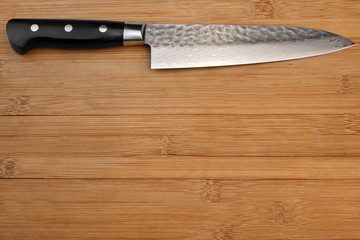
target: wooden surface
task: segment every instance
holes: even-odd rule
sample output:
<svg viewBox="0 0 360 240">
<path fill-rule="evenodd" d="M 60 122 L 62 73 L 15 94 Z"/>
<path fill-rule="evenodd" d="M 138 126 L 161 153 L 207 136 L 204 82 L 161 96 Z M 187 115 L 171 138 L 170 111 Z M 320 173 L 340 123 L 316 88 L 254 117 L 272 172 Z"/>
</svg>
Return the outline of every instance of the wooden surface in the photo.
<svg viewBox="0 0 360 240">
<path fill-rule="evenodd" d="M 64 18 L 118 20 L 161 23 L 258 24 L 293 25 L 327 30 L 344 36 L 356 42 L 360 43 L 360 3 L 353 0 L 288 1 L 284 0 L 219 1 L 215 0 L 198 1 L 152 0 L 117 1 L 113 0 L 93 1 L 84 0 L 24 1 L 0 1 L 0 240 L 57 239 L 151 239 L 231 240 L 236 239 L 352 239 L 360 239 L 360 47 L 356 46 L 350 49 L 318 57 L 292 61 L 232 67 L 173 70 L 149 70 L 149 48 L 141 46 L 91 51 L 76 51 L 37 49 L 24 56 L 16 54 L 9 46 L 5 32 L 5 23 L 11 18 Z"/>
</svg>

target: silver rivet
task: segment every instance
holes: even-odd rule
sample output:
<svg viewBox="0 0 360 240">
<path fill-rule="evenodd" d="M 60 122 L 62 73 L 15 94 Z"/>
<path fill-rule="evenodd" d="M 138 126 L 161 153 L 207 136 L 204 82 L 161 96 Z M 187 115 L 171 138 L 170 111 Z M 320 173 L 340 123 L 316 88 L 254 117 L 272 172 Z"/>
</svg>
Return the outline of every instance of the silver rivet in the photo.
<svg viewBox="0 0 360 240">
<path fill-rule="evenodd" d="M 65 29 L 66 32 L 71 32 L 73 30 L 73 26 L 69 24 L 67 24 L 64 29 Z"/>
<path fill-rule="evenodd" d="M 107 26 L 106 25 L 102 25 L 99 27 L 99 31 L 102 33 L 105 33 L 107 30 Z"/>
<path fill-rule="evenodd" d="M 31 25 L 31 29 L 30 27 L 31 31 L 35 32 L 39 30 L 39 26 L 36 24 Z"/>
</svg>

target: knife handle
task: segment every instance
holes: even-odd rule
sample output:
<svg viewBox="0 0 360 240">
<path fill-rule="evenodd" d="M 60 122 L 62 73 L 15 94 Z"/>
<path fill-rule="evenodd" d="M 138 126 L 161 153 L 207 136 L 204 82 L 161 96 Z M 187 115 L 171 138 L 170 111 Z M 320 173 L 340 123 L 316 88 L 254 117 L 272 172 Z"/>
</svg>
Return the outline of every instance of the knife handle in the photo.
<svg viewBox="0 0 360 240">
<path fill-rule="evenodd" d="M 38 47 L 51 47 L 77 49 L 92 48 L 104 48 L 118 46 L 123 46 L 124 22 L 107 21 L 85 20 L 30 19 L 11 19 L 7 24 L 6 28 L 9 40 L 13 49 L 22 55 L 31 49 Z"/>
</svg>

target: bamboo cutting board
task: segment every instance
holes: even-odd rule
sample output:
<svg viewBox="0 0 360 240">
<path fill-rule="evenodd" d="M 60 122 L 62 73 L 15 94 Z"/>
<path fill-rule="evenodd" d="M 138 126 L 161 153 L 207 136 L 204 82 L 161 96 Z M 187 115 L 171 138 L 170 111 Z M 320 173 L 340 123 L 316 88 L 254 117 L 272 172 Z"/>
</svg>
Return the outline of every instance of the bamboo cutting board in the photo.
<svg viewBox="0 0 360 240">
<path fill-rule="evenodd" d="M 150 70 L 149 48 L 141 46 L 91 51 L 73 51 L 46 49 L 36 49 L 23 56 L 16 54 L 9 46 L 5 31 L 6 22 L 11 18 L 50 18 L 95 19 L 163 23 L 239 24 L 292 25 L 327 30 L 344 36 L 356 42 L 360 42 L 360 5 L 358 1 L 348 0 L 287 1 L 283 0 L 220 1 L 130 0 L 77 1 L 63 0 L 45 1 L 35 0 L 23 2 L 9 0 L 0 2 L 0 230 L 0 240 L 55 239 L 183 239 L 195 240 L 270 239 L 360 239 L 360 47 L 312 58 L 283 62 L 216 68 L 166 70 Z"/>
</svg>

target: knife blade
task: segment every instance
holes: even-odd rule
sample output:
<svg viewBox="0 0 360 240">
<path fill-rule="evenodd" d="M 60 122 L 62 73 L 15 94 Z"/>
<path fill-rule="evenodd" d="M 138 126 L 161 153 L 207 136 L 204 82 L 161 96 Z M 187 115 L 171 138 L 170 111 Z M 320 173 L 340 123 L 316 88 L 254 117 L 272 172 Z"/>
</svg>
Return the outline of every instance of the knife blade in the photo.
<svg viewBox="0 0 360 240">
<path fill-rule="evenodd" d="M 7 25 L 7 33 L 12 47 L 18 52 L 23 54 L 33 48 L 47 46 L 53 46 L 63 48 L 100 48 L 127 45 L 144 44 L 150 45 L 151 53 L 151 69 L 208 67 L 234 65 L 261 63 L 296 59 L 315 56 L 333 52 L 348 48 L 355 45 L 355 43 L 339 35 L 329 32 L 310 28 L 283 26 L 237 25 L 213 25 L 191 24 L 153 24 L 107 21 L 84 20 L 34 19 L 11 19 Z"/>
</svg>

